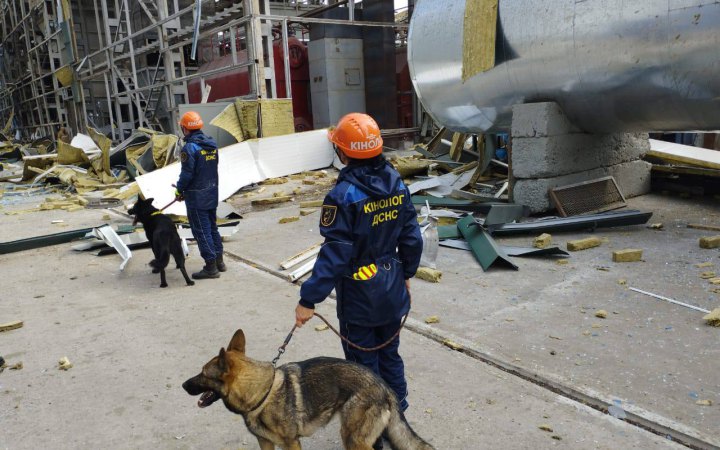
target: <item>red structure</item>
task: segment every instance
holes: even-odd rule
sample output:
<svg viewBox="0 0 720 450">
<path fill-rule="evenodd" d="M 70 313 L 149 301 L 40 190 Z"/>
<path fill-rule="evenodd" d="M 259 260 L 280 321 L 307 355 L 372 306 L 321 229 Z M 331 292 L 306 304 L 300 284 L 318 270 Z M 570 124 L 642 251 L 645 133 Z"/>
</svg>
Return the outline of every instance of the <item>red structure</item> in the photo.
<svg viewBox="0 0 720 450">
<path fill-rule="evenodd" d="M 293 111 L 296 131 L 306 131 L 312 129 L 312 116 L 310 96 L 310 88 L 309 65 L 306 45 L 300 40 L 291 36 L 288 40 Z M 250 93 L 249 73 L 247 66 L 203 78 L 206 84 L 212 87 L 208 102 L 246 95 Z M 276 39 L 273 43 L 276 88 L 278 98 L 286 98 L 283 43 L 281 39 Z M 200 73 L 232 65 L 232 56 L 224 43 L 221 49 L 224 54 L 200 66 Z M 189 103 L 199 103 L 202 98 L 201 84 L 199 78 L 188 83 Z M 239 49 L 237 53 L 239 62 L 247 60 L 247 52 Z"/>
</svg>

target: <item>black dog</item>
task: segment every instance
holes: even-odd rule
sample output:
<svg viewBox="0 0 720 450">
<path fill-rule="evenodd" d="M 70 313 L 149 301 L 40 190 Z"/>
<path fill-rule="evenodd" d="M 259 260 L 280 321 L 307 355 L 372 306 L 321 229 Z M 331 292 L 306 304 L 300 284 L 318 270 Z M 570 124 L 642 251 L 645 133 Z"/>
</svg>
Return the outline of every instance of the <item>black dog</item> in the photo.
<svg viewBox="0 0 720 450">
<path fill-rule="evenodd" d="M 143 200 L 139 198 L 135 205 L 127 212 L 135 217 L 135 223 L 142 222 L 147 237 L 151 244 L 155 259 L 151 260 L 150 265 L 153 269 L 153 273 L 161 273 L 161 288 L 167 287 L 165 269 L 169 263 L 170 255 L 174 257 L 176 264 L 176 268 L 180 269 L 188 285 L 194 285 L 194 281 L 189 278 L 185 268 L 185 256 L 177 230 L 171 219 L 156 208 L 152 206 L 153 198 Z"/>
</svg>

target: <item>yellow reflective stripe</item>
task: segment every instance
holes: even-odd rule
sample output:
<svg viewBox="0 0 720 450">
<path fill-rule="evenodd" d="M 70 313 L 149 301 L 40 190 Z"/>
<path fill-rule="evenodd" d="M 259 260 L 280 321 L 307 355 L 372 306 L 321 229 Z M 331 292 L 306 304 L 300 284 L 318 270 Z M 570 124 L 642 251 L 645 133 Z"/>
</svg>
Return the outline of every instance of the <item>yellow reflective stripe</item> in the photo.
<svg viewBox="0 0 720 450">
<path fill-rule="evenodd" d="M 377 271 L 377 267 L 374 263 L 369 265 L 358 268 L 357 272 L 352 275 L 354 280 L 367 280 L 372 278 L 376 275 Z"/>
</svg>

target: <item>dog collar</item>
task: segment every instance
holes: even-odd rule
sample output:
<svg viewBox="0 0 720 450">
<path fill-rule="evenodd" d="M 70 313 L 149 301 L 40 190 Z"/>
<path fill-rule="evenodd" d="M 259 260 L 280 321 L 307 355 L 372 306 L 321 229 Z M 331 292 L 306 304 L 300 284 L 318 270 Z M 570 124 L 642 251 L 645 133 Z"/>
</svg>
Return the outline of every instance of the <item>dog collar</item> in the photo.
<svg viewBox="0 0 720 450">
<path fill-rule="evenodd" d="M 247 413 L 251 413 L 258 409 L 265 401 L 268 397 L 273 389 L 276 372 L 275 368 L 273 366 L 273 380 L 269 389 L 263 397 L 254 407 L 250 409 Z"/>
<path fill-rule="evenodd" d="M 162 213 L 162 211 L 156 211 L 152 213 L 151 216 L 161 215 Z"/>
</svg>

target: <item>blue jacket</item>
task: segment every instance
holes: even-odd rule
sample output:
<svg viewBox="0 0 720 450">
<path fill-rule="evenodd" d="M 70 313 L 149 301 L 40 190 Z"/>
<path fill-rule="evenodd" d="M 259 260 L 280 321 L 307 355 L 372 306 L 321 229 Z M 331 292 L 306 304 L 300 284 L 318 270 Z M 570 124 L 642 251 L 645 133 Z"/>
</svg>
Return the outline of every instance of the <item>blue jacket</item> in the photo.
<svg viewBox="0 0 720 450">
<path fill-rule="evenodd" d="M 187 209 L 215 209 L 218 205 L 218 152 L 217 145 L 212 137 L 208 136 L 198 129 L 184 138 L 186 143 L 183 147 L 180 154 L 181 164 L 181 173 L 176 186 L 185 199 Z"/>
<path fill-rule="evenodd" d="M 336 185 L 325 198 L 320 221 L 320 231 L 325 240 L 313 269 L 312 277 L 302 285 L 300 305 L 311 308 L 325 299 L 335 287 L 337 296 L 337 311 L 339 319 L 362 326 L 381 326 L 398 320 L 409 311 L 409 297 L 404 281 L 414 276 L 419 265 L 423 244 L 416 213 L 409 193 L 398 173 L 380 156 L 364 164 L 348 166 L 341 171 Z"/>
</svg>

